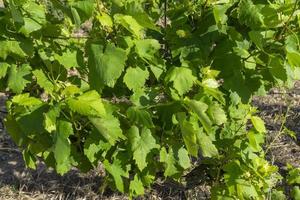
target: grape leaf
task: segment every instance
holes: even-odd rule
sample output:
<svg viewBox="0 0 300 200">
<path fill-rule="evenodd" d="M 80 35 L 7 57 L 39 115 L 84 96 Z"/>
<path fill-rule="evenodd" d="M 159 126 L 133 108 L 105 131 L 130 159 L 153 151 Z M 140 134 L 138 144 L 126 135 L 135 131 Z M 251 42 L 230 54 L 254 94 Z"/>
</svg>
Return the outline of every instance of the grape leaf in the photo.
<svg viewBox="0 0 300 200">
<path fill-rule="evenodd" d="M 218 150 L 214 144 L 213 143 L 211 139 L 203 130 L 204 129 L 198 129 L 196 133 L 197 141 L 199 145 L 203 156 L 206 157 L 215 157 L 219 155 Z"/>
<path fill-rule="evenodd" d="M 88 137 L 87 138 L 84 144 L 84 153 L 87 157 L 91 163 L 95 163 L 93 162 L 97 161 L 96 155 L 99 153 L 104 152 L 109 152 L 107 151 L 111 148 L 111 144 L 105 141 L 100 133 L 96 130 L 92 130 Z"/>
<path fill-rule="evenodd" d="M 213 120 L 215 124 L 220 125 L 221 125 L 227 122 L 227 117 L 225 112 L 219 104 L 215 103 L 214 104 L 209 106 L 209 110 L 208 111 L 212 117 Z"/>
<path fill-rule="evenodd" d="M 139 109 L 136 107 L 132 107 L 128 108 L 127 112 L 126 112 L 129 119 L 133 122 L 137 124 L 141 124 L 146 127 L 149 128 L 153 128 L 154 126 L 150 113 L 148 111 Z"/>
<path fill-rule="evenodd" d="M 107 115 L 106 114 L 106 112 L 104 106 L 102 102 L 99 94 L 95 91 L 88 91 L 80 96 L 72 98 L 67 101 L 67 104 L 72 111 L 76 112 L 85 116 L 98 116 L 98 117 Z"/>
<path fill-rule="evenodd" d="M 16 24 L 22 24 L 24 23 L 22 14 L 20 10 L 18 9 L 17 5 L 16 5 L 14 0 L 9 0 L 9 5 L 12 18 Z"/>
<path fill-rule="evenodd" d="M 254 152 L 258 152 L 262 150 L 261 146 L 264 142 L 264 135 L 255 131 L 251 130 L 248 133 L 247 138 L 248 136 L 249 142 L 249 143 Z"/>
<path fill-rule="evenodd" d="M 188 151 L 183 147 L 181 147 L 178 151 L 178 162 L 180 166 L 184 169 L 187 169 L 191 167 L 191 164 L 190 159 L 188 153 Z"/>
<path fill-rule="evenodd" d="M 32 72 L 35 77 L 36 77 L 37 81 L 37 82 L 41 88 L 43 88 L 47 93 L 51 93 L 54 89 L 54 85 L 53 84 L 48 78 L 42 70 L 35 70 Z"/>
<path fill-rule="evenodd" d="M 7 71 L 10 66 L 9 65 L 9 64 L 2 62 L 0 62 L 0 79 L 5 77 L 7 75 Z"/>
<path fill-rule="evenodd" d="M 192 111 L 196 113 L 200 121 L 204 128 L 207 132 L 207 133 L 211 133 L 212 129 L 212 123 L 207 114 L 206 113 L 208 106 L 204 103 L 200 101 L 192 100 L 190 100 L 186 99 L 185 101 Z"/>
<path fill-rule="evenodd" d="M 144 193 L 144 188 L 143 183 L 138 176 L 139 175 L 135 175 L 134 179 L 131 181 L 130 182 L 130 187 L 129 185 L 130 193 L 133 194 L 135 196 L 143 195 Z"/>
<path fill-rule="evenodd" d="M 10 69 L 8 82 L 8 86 L 13 92 L 17 93 L 21 93 L 27 84 L 31 82 L 30 81 L 24 78 L 31 73 L 31 67 L 28 65 L 24 65 L 17 67 L 16 65 L 12 65 Z"/>
<path fill-rule="evenodd" d="M 8 55 L 10 56 L 14 56 L 18 58 L 23 58 L 27 56 L 27 52 L 22 48 L 25 48 L 20 46 L 23 44 L 17 41 L 12 41 L 6 40 L 8 41 L 1 41 L 0 39 L 0 58 L 6 59 Z"/>
<path fill-rule="evenodd" d="M 101 91 L 106 85 L 110 87 L 114 87 L 116 80 L 120 77 L 123 70 L 125 66 L 125 61 L 127 60 L 126 51 L 120 48 L 118 48 L 111 44 L 108 44 L 104 52 L 103 51 L 103 45 L 92 44 L 90 47 L 89 58 L 89 81 L 92 88 L 98 90 L 96 91 Z"/>
<path fill-rule="evenodd" d="M 168 153 L 165 147 L 162 147 L 160 151 L 160 162 L 162 162 L 166 164 L 166 168 L 164 172 L 164 176 L 169 177 L 170 177 L 178 173 L 178 171 L 176 165 L 176 159 L 173 151 L 171 147 L 169 150 L 169 152 Z"/>
<path fill-rule="evenodd" d="M 300 68 L 300 53 L 295 51 L 288 51 L 287 54 L 287 58 L 291 66 L 295 67 Z"/>
<path fill-rule="evenodd" d="M 166 77 L 166 80 L 169 82 L 173 82 L 173 87 L 177 90 L 178 94 L 182 96 L 183 95 L 189 91 L 192 87 L 194 83 L 197 79 L 194 75 L 193 77 L 192 71 L 191 69 L 183 67 L 175 67 L 171 70 L 169 71 Z"/>
<path fill-rule="evenodd" d="M 270 71 L 274 78 L 278 80 L 285 81 L 283 82 L 287 81 L 287 72 L 284 66 L 283 60 L 278 57 L 272 57 L 274 58 L 270 58 L 270 64 L 269 62 Z"/>
<path fill-rule="evenodd" d="M 56 171 L 60 174 L 62 175 L 69 171 L 71 167 L 70 159 L 71 151 L 70 142 L 68 138 L 69 136 L 73 134 L 73 131 L 72 124 L 66 121 L 59 120 L 58 123 L 57 131 L 54 137 L 54 142 L 53 151 L 56 162 Z"/>
<path fill-rule="evenodd" d="M 147 69 L 144 70 L 138 67 L 133 68 L 131 67 L 126 70 L 126 73 L 123 79 L 124 83 L 126 84 L 128 88 L 134 91 L 136 91 L 144 87 L 145 83 L 149 76 L 149 71 L 148 73 Z"/>
<path fill-rule="evenodd" d="M 241 0 L 239 4 L 238 11 L 238 15 L 240 23 L 248 26 L 252 28 L 253 30 L 258 29 L 263 26 L 263 16 L 260 12 L 257 6 L 253 4 L 252 0 Z"/>
<path fill-rule="evenodd" d="M 57 119 L 60 115 L 60 108 L 59 106 L 55 106 L 51 108 L 50 108 L 48 112 L 46 113 L 44 113 L 44 125 L 46 130 L 50 133 L 54 131 L 56 131 L 56 127 Z"/>
<path fill-rule="evenodd" d="M 289 185 L 296 184 L 300 184 L 300 168 L 297 168 L 291 167 L 289 170 L 287 177 L 287 181 Z"/>
<path fill-rule="evenodd" d="M 77 51 L 73 51 L 67 50 L 63 52 L 62 51 L 61 55 L 57 54 L 54 55 L 54 58 L 62 65 L 67 69 L 69 69 L 73 67 L 74 67 L 74 68 L 79 66 L 78 62 L 77 61 Z"/>
<path fill-rule="evenodd" d="M 121 25 L 122 26 L 130 32 L 137 38 L 142 38 L 143 33 L 144 31 L 144 27 L 139 24 L 133 17 L 129 15 L 115 14 L 114 17 L 114 19 L 116 23 Z"/>
<path fill-rule="evenodd" d="M 12 101 L 15 105 L 16 104 L 23 106 L 35 106 L 39 105 L 43 103 L 40 99 L 34 97 L 30 97 L 30 94 L 28 93 L 22 93 L 24 94 L 17 95 L 13 97 Z"/>
<path fill-rule="evenodd" d="M 29 14 L 30 17 L 38 23 L 42 25 L 46 24 L 47 22 L 46 17 L 45 6 L 43 4 L 39 4 L 33 1 L 28 1 L 23 5 L 22 5 L 24 10 L 26 10 L 27 14 Z"/>
<path fill-rule="evenodd" d="M 291 196 L 292 196 L 294 200 L 300 200 L 300 190 L 299 186 L 294 186 L 291 192 Z"/>
<path fill-rule="evenodd" d="M 36 159 L 34 155 L 32 155 L 32 153 L 30 151 L 24 150 L 23 149 L 22 153 L 24 160 L 26 164 L 26 166 L 28 166 L 30 168 L 35 170 L 36 168 Z"/>
<path fill-rule="evenodd" d="M 27 139 L 26 135 L 17 122 L 14 116 L 9 115 L 5 118 L 4 122 L 6 130 L 7 130 L 15 144 L 19 146 L 19 147 L 27 144 L 28 140 L 28 137 Z"/>
<path fill-rule="evenodd" d="M 120 127 L 120 123 L 119 120 L 112 115 L 108 115 L 102 118 L 94 118 L 90 117 L 89 119 L 102 136 L 112 145 L 116 144 L 115 143 L 121 139 L 125 139 L 125 138 Z"/>
<path fill-rule="evenodd" d="M 140 170 L 141 171 L 147 167 L 147 156 L 151 151 L 151 150 L 159 147 L 159 146 L 156 142 L 155 138 L 152 135 L 151 131 L 145 128 L 143 129 L 142 130 L 140 135 L 138 127 L 132 126 L 128 132 L 128 135 L 131 146 L 131 149 L 133 153 L 133 158 L 136 162 L 137 165 Z"/>
<path fill-rule="evenodd" d="M 157 40 L 151 39 L 146 39 L 142 40 L 139 40 L 135 41 L 135 50 L 136 52 L 140 57 L 149 61 L 152 61 L 152 63 L 156 63 L 156 59 L 155 55 L 161 47 L 161 46 Z"/>
<path fill-rule="evenodd" d="M 116 187 L 120 192 L 124 192 L 124 183 L 122 177 L 128 178 L 129 176 L 128 172 L 127 172 L 123 169 L 121 165 L 121 161 L 117 159 L 114 159 L 113 163 L 108 163 L 110 162 L 106 160 L 105 159 L 103 163 L 104 165 L 106 170 L 113 176 L 115 183 Z"/>
<path fill-rule="evenodd" d="M 30 34 L 41 29 L 42 27 L 42 25 L 38 23 L 33 19 L 25 17 L 23 20 L 24 20 L 24 24 L 19 30 L 19 32 L 24 34 L 25 36 L 29 37 Z"/>
<path fill-rule="evenodd" d="M 194 128 L 193 124 L 189 122 L 186 120 L 186 116 L 182 113 L 177 114 L 180 125 L 181 132 L 184 140 L 184 142 L 189 153 L 191 155 L 195 157 L 199 156 L 198 155 L 198 146 L 197 142 L 196 131 Z"/>
<path fill-rule="evenodd" d="M 264 122 L 261 118 L 256 116 L 252 116 L 251 119 L 251 121 L 254 127 L 258 132 L 262 133 L 266 133 L 266 129 L 264 123 Z"/>
<path fill-rule="evenodd" d="M 89 0 L 84 0 L 86 1 L 78 1 L 74 2 L 71 4 L 74 9 L 75 7 L 77 11 L 80 16 L 81 21 L 83 21 L 87 20 L 92 17 L 94 11 L 95 5 L 94 7 L 94 2 Z"/>
</svg>

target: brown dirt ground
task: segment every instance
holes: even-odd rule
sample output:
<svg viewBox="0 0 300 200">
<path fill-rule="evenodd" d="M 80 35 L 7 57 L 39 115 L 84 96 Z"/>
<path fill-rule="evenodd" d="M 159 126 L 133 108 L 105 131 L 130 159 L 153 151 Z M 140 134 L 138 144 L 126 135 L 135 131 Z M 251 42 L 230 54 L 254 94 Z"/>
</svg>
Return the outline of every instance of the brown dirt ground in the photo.
<svg viewBox="0 0 300 200">
<path fill-rule="evenodd" d="M 37 170 L 26 169 L 22 157 L 21 153 L 7 135 L 2 124 L 0 124 L 0 200 L 83 200 L 92 200 L 101 199 L 122 200 L 127 198 L 120 194 L 110 192 L 106 192 L 104 195 L 100 195 L 98 191 L 101 184 L 102 178 L 97 169 L 87 174 L 83 174 L 74 169 L 65 175 L 61 176 L 57 175 L 52 169 L 47 169 L 43 163 L 38 164 Z M 300 145 L 300 83 L 297 83 L 294 89 L 286 91 L 287 90 L 273 89 L 266 97 L 255 97 L 253 103 L 260 111 L 260 115 L 266 122 L 267 128 L 269 132 L 268 135 L 266 145 L 269 149 L 267 156 L 269 160 L 279 167 L 281 173 L 285 176 L 287 163 L 300 167 Z M 177 200 L 184 199 L 191 199 L 196 200 L 209 199 L 209 186 L 205 182 L 198 183 L 186 189 L 170 181 L 165 182 L 159 181 L 148 191 L 146 196 L 140 199 L 158 200 L 163 199 Z M 285 126 L 296 133 L 296 140 L 289 136 L 285 130 L 280 135 L 279 133 L 284 120 L 284 116 L 287 116 Z M 0 94 L 0 119 L 3 119 L 5 112 L 4 102 L 6 97 Z M 287 194 L 289 188 L 285 187 Z M 282 184 L 284 185 L 284 179 Z"/>
</svg>

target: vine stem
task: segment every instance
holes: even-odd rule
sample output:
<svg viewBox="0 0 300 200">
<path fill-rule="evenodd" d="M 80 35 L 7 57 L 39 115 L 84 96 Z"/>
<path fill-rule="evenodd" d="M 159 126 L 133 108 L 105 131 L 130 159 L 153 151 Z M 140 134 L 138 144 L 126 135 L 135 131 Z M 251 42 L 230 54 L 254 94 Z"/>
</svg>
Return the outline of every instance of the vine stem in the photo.
<svg viewBox="0 0 300 200">
<path fill-rule="evenodd" d="M 275 137 L 274 138 L 267 146 L 266 151 L 265 149 L 265 153 L 266 155 L 269 151 L 273 146 L 273 145 L 275 142 L 283 133 L 284 126 L 287 120 L 288 115 L 290 110 L 290 105 L 291 107 L 290 103 L 289 103 L 285 114 L 279 130 Z M 286 99 L 286 94 L 285 97 Z"/>
<path fill-rule="evenodd" d="M 164 0 L 164 26 L 165 30 L 167 26 L 167 2 L 168 4 L 167 0 Z"/>
<path fill-rule="evenodd" d="M 160 103 L 153 105 L 145 106 L 140 108 L 142 108 L 149 109 L 159 107 L 169 106 L 175 104 L 176 102 L 177 101 L 172 101 L 170 102 L 164 103 Z"/>
<path fill-rule="evenodd" d="M 287 27 L 293 16 L 296 10 L 297 6 L 299 2 L 299 0 L 296 0 L 294 5 L 293 10 L 288 19 L 287 22 L 286 22 L 284 27 L 281 32 L 279 36 L 280 39 L 282 35 L 284 32 L 285 32 L 288 27 Z"/>
</svg>

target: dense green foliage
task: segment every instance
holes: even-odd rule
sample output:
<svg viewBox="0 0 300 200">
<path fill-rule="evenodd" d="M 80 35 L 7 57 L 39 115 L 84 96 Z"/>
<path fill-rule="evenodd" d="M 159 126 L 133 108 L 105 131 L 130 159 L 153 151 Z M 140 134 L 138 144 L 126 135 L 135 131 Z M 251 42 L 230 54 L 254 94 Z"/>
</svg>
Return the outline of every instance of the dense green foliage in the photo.
<svg viewBox="0 0 300 200">
<path fill-rule="evenodd" d="M 150 186 L 159 175 L 180 181 L 182 176 L 198 165 L 206 165 L 211 182 L 213 199 L 265 199 L 271 197 L 281 198 L 275 187 L 280 179 L 277 168 L 266 161 L 263 146 L 266 130 L 264 123 L 256 114 L 256 109 L 249 104 L 253 95 L 264 94 L 273 85 L 292 86 L 295 79 L 300 79 L 300 13 L 298 0 L 163 0 L 89 0 L 79 1 L 39 0 L 6 0 L 0 11 L 0 66 L 1 90 L 9 94 L 10 99 L 7 103 L 8 115 L 5 121 L 6 128 L 16 143 L 23 151 L 24 159 L 29 167 L 34 168 L 37 159 L 41 160 L 61 174 L 68 172 L 74 166 L 85 172 L 95 167 L 101 162 L 107 170 L 109 186 L 133 196 L 144 195 L 144 188 Z"/>
</svg>

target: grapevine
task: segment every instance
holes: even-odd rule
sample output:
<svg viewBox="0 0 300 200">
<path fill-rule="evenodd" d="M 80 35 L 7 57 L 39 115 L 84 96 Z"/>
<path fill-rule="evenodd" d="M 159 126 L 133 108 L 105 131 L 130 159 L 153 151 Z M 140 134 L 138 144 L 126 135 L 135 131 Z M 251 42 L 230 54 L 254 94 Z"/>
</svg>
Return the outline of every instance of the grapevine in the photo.
<svg viewBox="0 0 300 200">
<path fill-rule="evenodd" d="M 5 0 L 0 12 L 0 90 L 8 95 L 7 108 L 8 113 L 5 122 L 6 129 L 22 152 L 27 166 L 34 169 L 38 160 L 42 161 L 62 175 L 75 167 L 86 173 L 102 163 L 107 173 L 108 186 L 132 197 L 143 195 L 159 177 L 170 178 L 180 182 L 182 177 L 198 165 L 205 165 L 208 169 L 212 187 L 211 191 L 212 199 L 265 199 L 278 193 L 276 187 L 281 178 L 277 167 L 266 161 L 263 146 L 267 131 L 263 121 L 257 114 L 258 110 L 250 105 L 253 95 L 265 95 L 272 86 L 292 87 L 295 81 L 300 79 L 300 6 L 298 0 L 175 0 L 171 1 L 149 0 L 67 0 Z"/>
</svg>

